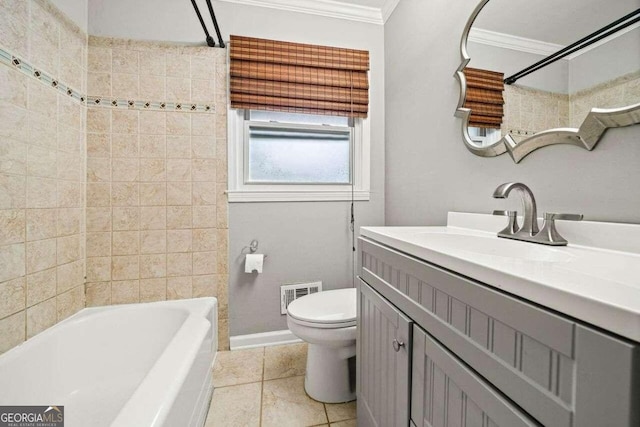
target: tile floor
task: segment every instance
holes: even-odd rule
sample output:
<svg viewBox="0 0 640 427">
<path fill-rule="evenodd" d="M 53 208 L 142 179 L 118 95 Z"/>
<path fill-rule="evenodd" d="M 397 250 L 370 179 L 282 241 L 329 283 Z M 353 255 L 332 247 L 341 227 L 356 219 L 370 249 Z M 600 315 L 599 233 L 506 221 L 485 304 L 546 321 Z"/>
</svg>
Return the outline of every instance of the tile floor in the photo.
<svg viewBox="0 0 640 427">
<path fill-rule="evenodd" d="M 304 380 L 307 344 L 302 343 L 245 350 L 218 352 L 213 372 L 214 394 L 205 427 L 228 426 L 232 427 L 251 426 L 304 427 L 308 426 L 341 427 L 356 427 L 356 407 L 355 402 L 343 404 L 323 404 L 308 397 L 304 390 Z"/>
</svg>

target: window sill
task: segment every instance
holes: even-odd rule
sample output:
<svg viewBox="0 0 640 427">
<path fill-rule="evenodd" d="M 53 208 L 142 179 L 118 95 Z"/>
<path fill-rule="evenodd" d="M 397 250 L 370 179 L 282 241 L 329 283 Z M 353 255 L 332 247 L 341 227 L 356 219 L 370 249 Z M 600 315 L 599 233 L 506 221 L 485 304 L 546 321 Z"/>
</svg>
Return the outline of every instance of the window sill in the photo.
<svg viewBox="0 0 640 427">
<path fill-rule="evenodd" d="M 294 202 L 331 201 L 351 201 L 352 195 L 351 191 L 301 191 L 297 192 L 293 191 L 228 191 L 228 202 L 233 203 L 258 202 Z M 356 191 L 353 194 L 354 200 L 359 201 L 369 201 L 370 197 L 370 191 Z"/>
</svg>

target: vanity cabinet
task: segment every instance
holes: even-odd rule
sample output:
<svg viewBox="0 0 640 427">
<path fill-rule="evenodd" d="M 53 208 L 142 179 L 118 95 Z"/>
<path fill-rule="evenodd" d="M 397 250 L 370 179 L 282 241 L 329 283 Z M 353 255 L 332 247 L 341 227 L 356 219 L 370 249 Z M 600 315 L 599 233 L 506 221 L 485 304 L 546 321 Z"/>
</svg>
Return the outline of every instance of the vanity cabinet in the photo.
<svg viewBox="0 0 640 427">
<path fill-rule="evenodd" d="M 405 254 L 366 238 L 360 238 L 359 268 L 360 272 L 358 370 L 359 426 L 445 426 L 449 425 L 510 426 L 539 425 L 565 427 L 640 426 L 640 352 L 637 344 L 593 328 L 576 320 L 500 291 L 500 284 L 484 284 Z M 408 339 L 397 353 L 391 343 L 399 335 L 399 324 L 412 326 Z M 398 415 L 390 422 L 382 416 L 391 408 L 409 415 L 410 422 Z M 392 368 L 396 377 L 391 388 L 388 373 Z M 404 402 L 405 383 L 410 389 L 408 400 Z"/>
</svg>

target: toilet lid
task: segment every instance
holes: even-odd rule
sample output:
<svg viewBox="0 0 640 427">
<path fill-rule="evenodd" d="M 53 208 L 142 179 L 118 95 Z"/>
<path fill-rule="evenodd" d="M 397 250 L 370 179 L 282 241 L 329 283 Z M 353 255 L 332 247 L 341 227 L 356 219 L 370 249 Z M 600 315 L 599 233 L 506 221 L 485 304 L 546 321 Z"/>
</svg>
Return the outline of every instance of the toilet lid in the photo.
<svg viewBox="0 0 640 427">
<path fill-rule="evenodd" d="M 326 324 L 344 324 L 340 326 L 350 326 L 356 322 L 356 315 L 357 290 L 354 288 L 332 290 L 311 294 L 297 299 L 290 303 L 287 309 L 288 315 L 295 319 L 311 323 Z"/>
</svg>

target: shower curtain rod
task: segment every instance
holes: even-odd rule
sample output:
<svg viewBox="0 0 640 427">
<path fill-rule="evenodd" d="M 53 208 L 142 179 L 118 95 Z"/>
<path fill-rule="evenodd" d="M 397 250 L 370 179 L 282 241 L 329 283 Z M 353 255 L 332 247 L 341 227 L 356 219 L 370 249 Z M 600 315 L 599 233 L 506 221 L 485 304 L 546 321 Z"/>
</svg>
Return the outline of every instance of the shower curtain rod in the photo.
<svg viewBox="0 0 640 427">
<path fill-rule="evenodd" d="M 209 33 L 206 25 L 203 19 L 198 6 L 195 0 L 191 0 L 191 2 L 206 36 L 206 42 L 209 47 L 215 47 L 215 42 L 213 38 Z M 218 39 L 218 43 L 221 48 L 225 48 L 225 44 L 222 38 L 218 23 L 210 0 L 206 0 L 207 5 L 211 16 L 216 34 Z"/>
<path fill-rule="evenodd" d="M 510 85 L 514 83 L 519 79 L 551 64 L 606 37 L 634 24 L 640 20 L 640 8 L 611 23 L 600 29 L 579 40 L 552 54 L 530 66 L 504 79 L 504 83 Z"/>
</svg>

